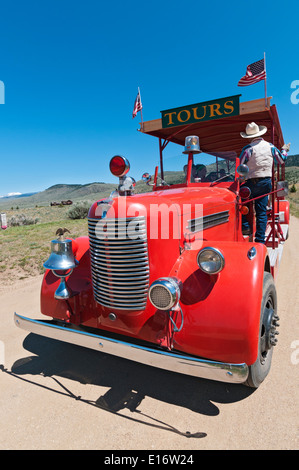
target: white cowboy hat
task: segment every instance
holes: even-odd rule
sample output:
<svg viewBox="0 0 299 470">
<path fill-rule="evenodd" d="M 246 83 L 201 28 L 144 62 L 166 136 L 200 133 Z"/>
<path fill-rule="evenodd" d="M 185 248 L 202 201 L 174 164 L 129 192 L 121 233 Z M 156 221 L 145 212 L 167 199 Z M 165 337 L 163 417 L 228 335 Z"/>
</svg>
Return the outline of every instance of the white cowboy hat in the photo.
<svg viewBox="0 0 299 470">
<path fill-rule="evenodd" d="M 252 138 L 263 135 L 264 134 L 267 132 L 267 127 L 265 126 L 258 126 L 256 123 L 252 122 L 248 124 L 247 124 L 245 133 L 243 132 L 240 133 L 240 135 L 244 138 Z"/>
</svg>

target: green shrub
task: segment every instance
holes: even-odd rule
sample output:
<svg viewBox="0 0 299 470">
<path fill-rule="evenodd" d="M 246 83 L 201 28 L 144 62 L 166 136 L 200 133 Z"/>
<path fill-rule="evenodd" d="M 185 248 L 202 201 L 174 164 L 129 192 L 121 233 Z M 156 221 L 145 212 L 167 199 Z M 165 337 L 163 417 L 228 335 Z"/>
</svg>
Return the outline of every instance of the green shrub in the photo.
<svg viewBox="0 0 299 470">
<path fill-rule="evenodd" d="M 86 201 L 87 202 L 83 202 L 75 204 L 67 213 L 68 218 L 73 219 L 82 219 L 87 218 L 90 207 L 90 203 Z"/>
<path fill-rule="evenodd" d="M 295 184 L 293 184 L 290 189 L 291 194 L 292 193 L 295 193 L 297 190 L 295 186 Z"/>
</svg>

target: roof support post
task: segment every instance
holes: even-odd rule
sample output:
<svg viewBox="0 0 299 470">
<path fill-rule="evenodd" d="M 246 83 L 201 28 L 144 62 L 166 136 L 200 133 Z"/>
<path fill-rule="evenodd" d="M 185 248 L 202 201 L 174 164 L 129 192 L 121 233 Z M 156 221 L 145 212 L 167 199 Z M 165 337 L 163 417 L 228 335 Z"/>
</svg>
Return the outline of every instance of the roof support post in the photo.
<svg viewBox="0 0 299 470">
<path fill-rule="evenodd" d="M 164 181 L 164 177 L 163 162 L 163 150 L 165 147 L 165 145 L 162 145 L 162 141 L 160 137 L 159 139 L 159 146 L 160 162 L 160 167 L 161 177 Z M 165 144 L 165 141 L 164 142 Z"/>
</svg>

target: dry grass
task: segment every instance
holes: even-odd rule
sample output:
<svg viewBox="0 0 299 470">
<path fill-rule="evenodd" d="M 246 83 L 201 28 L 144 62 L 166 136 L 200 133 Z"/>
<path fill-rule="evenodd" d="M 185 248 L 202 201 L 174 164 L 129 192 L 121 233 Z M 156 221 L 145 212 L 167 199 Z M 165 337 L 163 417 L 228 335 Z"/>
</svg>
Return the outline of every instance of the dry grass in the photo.
<svg viewBox="0 0 299 470">
<path fill-rule="evenodd" d="M 87 220 L 72 220 L 67 218 L 67 212 L 70 207 L 43 207 L 23 209 L 18 211 L 14 209 L 6 212 L 8 220 L 13 215 L 23 214 L 29 218 L 38 218 L 38 224 L 32 225 L 9 227 L 4 231 L 0 231 L 0 285 L 7 285 L 14 281 L 23 279 L 40 274 L 44 272 L 43 264 L 47 259 L 50 253 L 50 243 L 52 239 L 56 238 L 55 234 L 58 227 L 65 227 L 69 229 L 71 238 L 87 235 Z"/>
<path fill-rule="evenodd" d="M 290 189 L 289 192 L 288 199 L 290 202 L 290 210 L 291 214 L 298 218 L 299 218 L 299 183 L 297 183 L 294 185 L 296 189 L 296 192 L 290 192 Z M 293 185 L 289 185 L 289 190 L 290 188 Z"/>
</svg>

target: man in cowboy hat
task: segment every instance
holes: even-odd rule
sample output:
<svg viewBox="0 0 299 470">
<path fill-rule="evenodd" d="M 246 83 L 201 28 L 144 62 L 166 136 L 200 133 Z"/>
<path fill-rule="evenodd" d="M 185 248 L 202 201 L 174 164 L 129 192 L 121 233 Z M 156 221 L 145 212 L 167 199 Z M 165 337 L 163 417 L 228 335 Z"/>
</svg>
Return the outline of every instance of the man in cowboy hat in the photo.
<svg viewBox="0 0 299 470">
<path fill-rule="evenodd" d="M 265 243 L 265 234 L 267 223 L 267 210 L 268 194 L 272 189 L 272 180 L 271 182 L 272 173 L 273 157 L 280 164 L 285 161 L 280 151 L 272 144 L 264 140 L 261 136 L 267 132 L 266 126 L 258 126 L 256 123 L 252 122 L 246 125 L 246 131 L 239 134 L 245 139 L 251 139 L 250 143 L 242 149 L 240 157 L 240 164 L 247 164 L 249 171 L 247 178 L 246 185 L 251 189 L 251 198 L 259 198 L 254 201 L 255 205 L 256 221 L 256 225 L 255 242 Z M 244 216 L 242 218 L 242 230 L 244 235 L 250 233 L 250 227 L 248 222 Z"/>
</svg>

